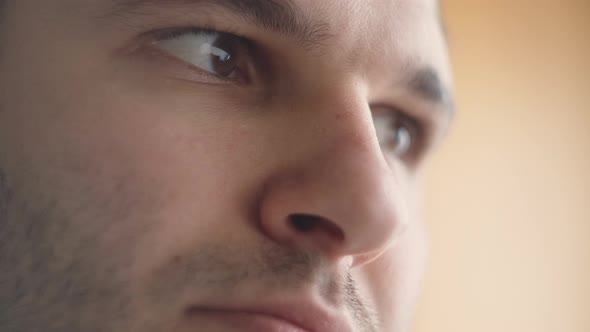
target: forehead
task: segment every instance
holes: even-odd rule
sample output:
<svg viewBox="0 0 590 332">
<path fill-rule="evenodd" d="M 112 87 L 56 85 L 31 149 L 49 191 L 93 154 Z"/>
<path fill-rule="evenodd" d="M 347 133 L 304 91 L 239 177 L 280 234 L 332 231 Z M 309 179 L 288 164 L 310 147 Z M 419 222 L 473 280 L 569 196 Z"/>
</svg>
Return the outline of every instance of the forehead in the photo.
<svg viewBox="0 0 590 332">
<path fill-rule="evenodd" d="M 309 0 L 293 0 L 293 4 L 304 11 L 306 15 L 314 21 L 325 23 L 332 36 L 332 43 L 327 43 L 339 54 L 332 54 L 336 58 L 361 66 L 369 73 L 382 74 L 385 67 L 389 74 L 411 72 L 415 69 L 430 67 L 436 70 L 438 76 L 445 86 L 451 86 L 451 76 L 448 61 L 446 43 L 441 23 L 438 1 L 434 0 L 325 0 L 321 1 Z"/>
<path fill-rule="evenodd" d="M 248 29 L 247 37 L 258 34 L 259 29 L 276 32 L 281 29 L 299 26 L 290 31 L 308 31 L 321 36 L 314 48 L 322 50 L 315 53 L 322 55 L 322 68 L 333 67 L 339 74 L 345 69 L 367 79 L 378 93 L 392 91 L 391 87 L 398 87 L 425 100 L 452 109 L 451 78 L 444 37 L 441 29 L 437 0 L 208 0 L 84 0 L 59 0 L 43 3 L 32 0 L 9 2 L 10 6 L 19 5 L 33 11 L 53 7 L 72 20 L 84 25 L 89 30 L 85 34 L 102 32 L 104 36 L 110 31 L 116 40 L 113 25 L 108 17 L 122 23 L 119 28 L 136 26 L 148 29 L 150 17 L 154 17 L 154 22 L 165 15 L 168 26 L 177 21 L 179 25 L 194 24 L 189 17 L 210 9 L 210 15 L 223 16 L 215 22 L 223 22 L 221 29 L 245 18 L 258 27 L 235 23 L 234 30 Z M 230 10 L 216 10 L 224 7 Z M 286 47 L 291 51 L 295 47 Z M 304 56 L 297 59 L 309 59 Z"/>
<path fill-rule="evenodd" d="M 92 0 L 104 3 L 112 3 L 118 8 L 148 6 L 153 10 L 166 7 L 187 8 L 192 5 L 197 9 L 206 8 L 206 4 L 229 8 L 235 12 L 244 12 L 256 17 L 255 21 L 264 22 L 265 28 L 287 29 L 288 35 L 295 31 L 318 35 L 320 42 L 315 44 L 314 48 L 321 49 L 321 53 L 326 54 L 339 64 L 347 64 L 351 68 L 361 68 L 365 74 L 378 67 L 383 72 L 383 65 L 391 72 L 400 73 L 417 69 L 405 67 L 430 67 L 434 69 L 444 85 L 449 85 L 450 78 L 444 40 L 440 23 L 437 0 L 253 0 Z"/>
</svg>

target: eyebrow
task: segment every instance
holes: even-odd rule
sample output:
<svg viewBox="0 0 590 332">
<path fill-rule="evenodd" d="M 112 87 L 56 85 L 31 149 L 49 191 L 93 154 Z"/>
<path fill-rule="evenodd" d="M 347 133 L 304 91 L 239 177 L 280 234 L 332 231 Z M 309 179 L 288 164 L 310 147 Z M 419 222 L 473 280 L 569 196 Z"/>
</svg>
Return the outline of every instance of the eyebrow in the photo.
<svg viewBox="0 0 590 332">
<path fill-rule="evenodd" d="M 454 102 L 449 88 L 445 86 L 441 79 L 439 74 L 435 68 L 431 66 L 424 66 L 412 72 L 411 73 L 407 82 L 410 91 L 425 100 L 433 103 L 442 105 L 452 113 L 454 112 Z"/>
<path fill-rule="evenodd" d="M 114 13 L 133 13 L 139 9 L 152 8 L 157 9 L 163 7 L 179 7 L 185 10 L 186 6 L 201 6 L 216 7 L 228 10 L 239 18 L 247 22 L 295 40 L 305 47 L 320 46 L 324 44 L 326 40 L 330 38 L 327 25 L 311 21 L 302 11 L 300 7 L 296 6 L 291 0 L 112 0 L 115 5 Z"/>
<path fill-rule="evenodd" d="M 121 14 L 132 14 L 136 12 L 145 14 L 144 8 L 156 10 L 163 7 L 180 8 L 185 11 L 187 6 L 195 6 L 195 10 L 201 6 L 228 10 L 244 21 L 292 39 L 298 42 L 306 48 L 314 47 L 321 47 L 332 36 L 327 25 L 317 22 L 312 22 L 292 0 L 112 0 L 114 8 L 110 13 Z M 423 99 L 432 103 L 442 105 L 452 113 L 454 112 L 454 102 L 449 89 L 445 87 L 436 69 L 431 66 L 425 66 L 411 71 L 406 82 L 411 92 Z"/>
</svg>

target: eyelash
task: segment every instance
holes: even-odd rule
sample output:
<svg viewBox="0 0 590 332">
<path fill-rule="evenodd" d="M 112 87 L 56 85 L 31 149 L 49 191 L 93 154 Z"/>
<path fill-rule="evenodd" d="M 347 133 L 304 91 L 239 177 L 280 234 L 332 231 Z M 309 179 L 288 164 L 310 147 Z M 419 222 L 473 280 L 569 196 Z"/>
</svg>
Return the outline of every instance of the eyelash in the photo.
<svg viewBox="0 0 590 332">
<path fill-rule="evenodd" d="M 187 34 L 211 34 L 220 33 L 234 36 L 244 41 L 251 42 L 250 40 L 232 31 L 225 30 L 221 30 L 207 26 L 198 27 L 194 26 L 184 26 L 186 27 L 173 28 L 165 29 L 156 31 L 151 33 L 156 41 L 171 39 L 180 37 Z"/>
</svg>

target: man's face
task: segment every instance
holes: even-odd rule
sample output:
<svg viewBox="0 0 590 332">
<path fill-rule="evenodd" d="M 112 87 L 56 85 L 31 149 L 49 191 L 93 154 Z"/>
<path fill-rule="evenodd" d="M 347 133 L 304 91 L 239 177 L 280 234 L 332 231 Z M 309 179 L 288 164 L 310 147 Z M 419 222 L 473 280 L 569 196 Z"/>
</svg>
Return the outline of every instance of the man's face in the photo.
<svg viewBox="0 0 590 332">
<path fill-rule="evenodd" d="M 1 12 L 0 37 L 0 331 L 316 331 L 400 331 L 406 328 L 421 274 L 424 256 L 424 235 L 417 211 L 417 186 L 422 165 L 447 128 L 450 117 L 450 77 L 436 2 L 432 0 L 84 0 L 8 0 Z"/>
</svg>

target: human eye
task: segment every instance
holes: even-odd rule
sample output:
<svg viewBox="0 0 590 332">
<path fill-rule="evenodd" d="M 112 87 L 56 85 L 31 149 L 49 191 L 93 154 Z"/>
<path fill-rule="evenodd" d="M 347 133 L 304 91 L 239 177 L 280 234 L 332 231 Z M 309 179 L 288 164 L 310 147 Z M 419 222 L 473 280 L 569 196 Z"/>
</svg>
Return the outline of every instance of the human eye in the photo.
<svg viewBox="0 0 590 332">
<path fill-rule="evenodd" d="M 414 158 L 419 151 L 420 129 L 416 122 L 399 111 L 389 109 L 379 110 L 372 111 L 373 120 L 379 142 L 383 151 L 396 158 L 403 161 L 409 161 Z"/>
<path fill-rule="evenodd" d="M 229 81 L 245 83 L 251 79 L 251 43 L 244 38 L 228 33 L 213 30 L 197 28 L 185 28 L 183 29 L 169 30 L 157 33 L 151 46 L 168 57 L 181 61 L 192 69 L 200 71 L 209 76 L 224 81 Z"/>
</svg>

